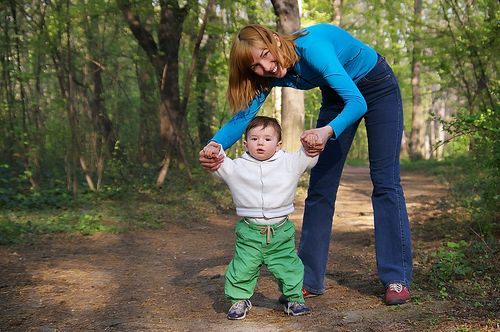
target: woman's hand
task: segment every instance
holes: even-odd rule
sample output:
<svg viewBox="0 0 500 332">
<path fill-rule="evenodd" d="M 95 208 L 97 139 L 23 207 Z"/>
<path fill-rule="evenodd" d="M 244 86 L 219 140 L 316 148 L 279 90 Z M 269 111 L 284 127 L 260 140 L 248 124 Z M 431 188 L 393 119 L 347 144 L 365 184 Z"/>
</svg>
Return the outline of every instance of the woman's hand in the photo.
<svg viewBox="0 0 500 332">
<path fill-rule="evenodd" d="M 220 145 L 215 142 L 211 141 L 199 152 L 199 159 L 200 163 L 205 170 L 213 172 L 219 169 L 224 159 L 224 155 L 219 154 L 220 150 Z"/>
<path fill-rule="evenodd" d="M 307 155 L 312 157 L 316 156 L 323 151 L 328 141 L 333 134 L 333 130 L 329 125 L 319 128 L 311 129 L 304 131 L 300 138 L 305 151 Z"/>
</svg>

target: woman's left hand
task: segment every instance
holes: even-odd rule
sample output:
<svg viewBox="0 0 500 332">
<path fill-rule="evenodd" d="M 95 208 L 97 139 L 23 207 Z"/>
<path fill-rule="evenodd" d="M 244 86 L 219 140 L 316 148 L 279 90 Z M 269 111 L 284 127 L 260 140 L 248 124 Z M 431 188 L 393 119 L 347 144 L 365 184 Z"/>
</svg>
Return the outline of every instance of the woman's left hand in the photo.
<svg viewBox="0 0 500 332">
<path fill-rule="evenodd" d="M 304 131 L 301 136 L 301 142 L 307 155 L 312 157 L 316 156 L 323 151 L 328 141 L 333 134 L 333 130 L 329 125 L 319 128 L 311 129 Z M 317 137 L 314 145 L 310 144 L 305 138 L 309 135 L 316 135 Z"/>
</svg>

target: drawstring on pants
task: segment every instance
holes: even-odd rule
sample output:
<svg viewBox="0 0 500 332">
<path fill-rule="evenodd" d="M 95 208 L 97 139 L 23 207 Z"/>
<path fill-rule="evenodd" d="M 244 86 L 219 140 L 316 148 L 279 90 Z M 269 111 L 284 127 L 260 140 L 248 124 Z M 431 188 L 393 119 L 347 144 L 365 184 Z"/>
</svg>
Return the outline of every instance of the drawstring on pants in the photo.
<svg viewBox="0 0 500 332">
<path fill-rule="evenodd" d="M 276 229 L 280 228 L 282 226 L 288 221 L 288 217 L 285 217 L 283 220 L 276 224 L 270 225 L 262 225 L 256 224 L 250 221 L 249 219 L 245 218 L 243 219 L 247 225 L 248 225 L 260 231 L 260 234 L 266 235 L 266 244 L 269 244 L 271 240 L 271 237 L 275 235 Z"/>
<path fill-rule="evenodd" d="M 269 226 L 264 226 L 264 227 L 260 232 L 260 234 L 266 234 L 266 244 L 269 244 L 270 242 L 271 236 L 271 232 L 273 236 L 275 235 L 275 231 L 273 227 L 270 226 L 272 225 L 267 225 Z"/>
</svg>

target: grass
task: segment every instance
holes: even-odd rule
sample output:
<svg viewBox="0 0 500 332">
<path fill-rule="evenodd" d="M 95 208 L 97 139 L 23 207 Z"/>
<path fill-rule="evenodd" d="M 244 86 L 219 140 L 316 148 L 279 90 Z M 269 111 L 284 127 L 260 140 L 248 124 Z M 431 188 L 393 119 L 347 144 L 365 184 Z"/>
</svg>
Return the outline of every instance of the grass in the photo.
<svg viewBox="0 0 500 332">
<path fill-rule="evenodd" d="M 120 233 L 135 229 L 158 229 L 164 227 L 170 222 L 204 221 L 207 214 L 231 212 L 233 208 L 231 196 L 225 184 L 199 169 L 194 169 L 191 182 L 180 170 L 172 170 L 162 188 L 153 187 L 154 177 L 126 187 L 107 187 L 99 193 L 87 192 L 81 193 L 75 201 L 68 196 L 64 201 L 49 197 L 54 191 L 38 192 L 31 196 L 26 195 L 16 198 L 20 202 L 13 207 L 0 210 L 0 244 L 9 244 L 30 242 L 38 235 L 66 232 L 90 235 L 99 232 Z M 51 204 L 47 202 L 54 202 L 58 204 Z"/>
</svg>

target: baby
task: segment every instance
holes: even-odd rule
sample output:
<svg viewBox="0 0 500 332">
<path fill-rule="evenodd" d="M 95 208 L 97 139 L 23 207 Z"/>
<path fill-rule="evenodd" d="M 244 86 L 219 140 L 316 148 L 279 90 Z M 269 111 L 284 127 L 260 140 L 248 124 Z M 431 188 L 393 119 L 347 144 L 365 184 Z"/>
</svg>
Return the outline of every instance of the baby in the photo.
<svg viewBox="0 0 500 332">
<path fill-rule="evenodd" d="M 289 220 L 288 215 L 295 210 L 293 203 L 298 182 L 301 175 L 316 164 L 318 157 L 308 157 L 302 148 L 293 154 L 281 150 L 281 128 L 276 119 L 257 115 L 246 128 L 244 144 L 246 151 L 242 156 L 234 160 L 226 156 L 220 145 L 212 141 L 202 152 L 206 158 L 215 158 L 220 154 L 224 154 L 224 160 L 221 166 L 214 174 L 226 182 L 231 192 L 237 215 L 243 218 L 236 225 L 236 240 L 234 257 L 230 263 L 225 274 L 225 294 L 232 304 L 227 315 L 228 319 L 243 319 L 252 306 L 250 300 L 255 288 L 261 265 L 264 264 L 277 280 L 281 291 L 287 299 L 284 310 L 286 314 L 296 316 L 309 313 L 310 309 L 305 305 L 302 290 L 304 267 L 295 250 L 295 228 L 293 222 Z M 315 135 L 310 134 L 303 139 L 304 143 L 314 145 L 319 138 Z"/>
</svg>

